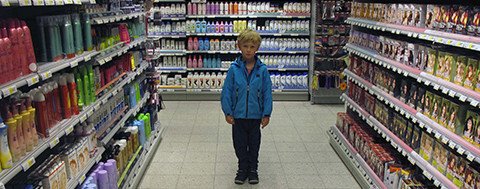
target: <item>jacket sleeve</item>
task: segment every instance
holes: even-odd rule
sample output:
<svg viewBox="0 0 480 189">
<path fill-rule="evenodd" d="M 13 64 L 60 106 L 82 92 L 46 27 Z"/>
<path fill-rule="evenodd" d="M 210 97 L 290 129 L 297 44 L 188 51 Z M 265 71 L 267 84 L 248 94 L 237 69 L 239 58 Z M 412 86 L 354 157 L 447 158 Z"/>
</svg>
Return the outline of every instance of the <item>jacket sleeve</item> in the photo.
<svg viewBox="0 0 480 189">
<path fill-rule="evenodd" d="M 263 117 L 270 117 L 272 112 L 273 107 L 272 90 L 272 85 L 270 77 L 270 75 L 267 69 L 266 68 L 263 74 L 263 87 L 262 85 L 263 93 L 263 105 L 264 109 L 263 113 Z"/>
<path fill-rule="evenodd" d="M 224 82 L 221 95 L 221 102 L 222 110 L 226 116 L 228 115 L 232 115 L 233 117 L 233 106 L 234 82 L 234 72 L 232 67 L 231 66 L 227 73 L 227 76 Z"/>
</svg>

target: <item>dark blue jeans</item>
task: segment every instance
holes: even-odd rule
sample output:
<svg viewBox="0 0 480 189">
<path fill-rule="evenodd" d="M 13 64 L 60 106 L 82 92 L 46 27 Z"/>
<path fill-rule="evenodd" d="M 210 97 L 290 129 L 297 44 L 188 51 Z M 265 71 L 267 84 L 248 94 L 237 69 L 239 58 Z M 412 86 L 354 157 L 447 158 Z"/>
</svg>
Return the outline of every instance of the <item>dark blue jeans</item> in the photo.
<svg viewBox="0 0 480 189">
<path fill-rule="evenodd" d="M 260 146 L 261 136 L 260 127 L 261 119 L 235 119 L 235 123 L 232 130 L 233 143 L 235 150 L 236 155 L 238 159 L 238 169 L 248 171 L 257 171 L 258 167 L 258 159 Z"/>
</svg>

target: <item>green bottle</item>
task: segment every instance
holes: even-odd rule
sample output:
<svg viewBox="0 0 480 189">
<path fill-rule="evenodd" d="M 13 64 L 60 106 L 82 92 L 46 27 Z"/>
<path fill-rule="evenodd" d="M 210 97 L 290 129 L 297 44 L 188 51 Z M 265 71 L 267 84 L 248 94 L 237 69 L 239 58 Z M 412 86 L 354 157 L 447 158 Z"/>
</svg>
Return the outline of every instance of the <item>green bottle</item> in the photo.
<svg viewBox="0 0 480 189">
<path fill-rule="evenodd" d="M 85 106 L 86 106 L 90 105 L 91 101 L 90 102 L 91 96 L 90 98 L 91 93 L 89 87 L 91 86 L 90 83 L 89 75 L 87 70 L 86 66 L 82 66 L 81 69 L 81 73 L 83 80 L 83 86 L 84 96 L 85 102 L 84 100 Z"/>
<path fill-rule="evenodd" d="M 60 17 L 61 25 L 60 29 L 61 27 L 62 46 L 64 51 L 62 51 L 66 54 L 67 58 L 71 58 L 75 57 L 75 48 L 74 43 L 73 30 L 71 22 L 70 15 L 64 15 Z"/>
<path fill-rule="evenodd" d="M 38 48 L 36 48 L 37 53 L 37 57 L 38 57 L 40 62 L 48 62 L 47 50 L 46 46 L 47 44 L 47 40 L 46 42 L 47 37 L 45 33 L 46 28 L 45 19 L 44 17 L 38 17 L 36 18 L 38 30 L 38 36 L 33 35 L 32 37 L 35 37 L 37 44 L 36 42 Z"/>
<path fill-rule="evenodd" d="M 64 51 L 62 45 L 61 32 L 60 28 L 61 22 L 61 17 L 57 16 L 51 18 L 54 25 L 54 39 L 56 51 L 55 50 L 56 56 L 54 59 L 55 62 L 64 58 Z"/>
<path fill-rule="evenodd" d="M 87 68 L 89 80 L 89 89 L 90 95 L 89 93 L 90 101 L 91 103 L 95 102 L 96 98 L 96 94 L 95 83 L 94 73 L 93 68 L 91 64 L 87 65 Z"/>
<path fill-rule="evenodd" d="M 55 46 L 57 45 L 56 38 L 56 32 L 55 23 L 53 17 L 45 17 L 43 18 L 46 23 L 46 32 L 47 30 L 46 37 L 46 46 L 48 50 L 48 56 L 47 60 L 50 61 L 54 61 L 54 60 L 58 55 L 58 48 Z"/>
<path fill-rule="evenodd" d="M 80 71 L 76 68 L 74 68 L 74 74 L 76 82 L 77 89 L 77 93 L 78 103 L 79 108 L 83 108 L 85 100 L 85 97 L 83 87 L 83 82 L 82 77 Z"/>
<path fill-rule="evenodd" d="M 140 93 L 140 88 L 138 83 L 135 83 L 134 86 L 135 86 L 136 96 L 136 101 L 139 102 L 141 101 L 142 97 Z"/>
<path fill-rule="evenodd" d="M 83 38 L 83 42 L 84 48 L 86 51 L 90 51 L 93 50 L 92 34 L 91 30 L 91 26 L 90 21 L 89 14 L 84 13 L 83 15 L 82 13 L 82 20 Z"/>
<path fill-rule="evenodd" d="M 80 21 L 80 17 L 79 14 L 72 14 L 71 16 L 72 20 L 71 22 L 73 26 L 74 38 L 75 50 L 76 54 L 82 54 L 84 50 L 83 44 L 82 33 L 82 29 Z"/>
</svg>

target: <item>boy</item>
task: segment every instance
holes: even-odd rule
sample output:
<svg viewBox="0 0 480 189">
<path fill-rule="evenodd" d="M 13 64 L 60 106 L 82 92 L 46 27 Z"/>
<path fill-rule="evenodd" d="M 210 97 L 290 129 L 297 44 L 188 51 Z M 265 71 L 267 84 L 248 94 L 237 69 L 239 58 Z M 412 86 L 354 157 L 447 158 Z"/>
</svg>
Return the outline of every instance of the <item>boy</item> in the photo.
<svg viewBox="0 0 480 189">
<path fill-rule="evenodd" d="M 243 184 L 248 177 L 250 185 L 259 183 L 257 168 L 258 168 L 258 155 L 261 137 L 260 126 L 263 128 L 268 126 L 273 104 L 272 97 L 271 81 L 267 68 L 255 54 L 258 50 L 261 43 L 261 38 L 258 33 L 250 29 L 248 29 L 240 33 L 237 43 L 242 55 L 235 60 L 228 71 L 226 79 L 222 90 L 221 101 L 222 109 L 225 115 L 226 122 L 232 125 L 233 142 L 236 155 L 238 159 L 238 170 L 235 179 L 235 184 Z"/>
</svg>

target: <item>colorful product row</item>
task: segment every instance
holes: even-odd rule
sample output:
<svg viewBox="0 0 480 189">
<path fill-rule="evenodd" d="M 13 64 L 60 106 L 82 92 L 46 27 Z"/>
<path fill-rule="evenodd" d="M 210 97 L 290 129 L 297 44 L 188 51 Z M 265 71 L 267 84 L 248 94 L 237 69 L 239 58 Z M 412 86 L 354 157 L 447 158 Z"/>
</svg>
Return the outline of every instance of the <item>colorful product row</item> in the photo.
<svg viewBox="0 0 480 189">
<path fill-rule="evenodd" d="M 378 36 L 360 32 L 354 31 L 349 42 L 369 48 L 376 51 L 383 56 L 412 67 L 416 68 L 443 79 L 472 90 L 480 91 L 480 82 L 478 81 L 480 68 L 479 60 L 470 54 L 460 52 L 452 53 L 446 51 L 448 50 L 434 46 L 430 46 L 426 44 L 418 44 L 410 43 L 388 38 L 383 36 Z"/>
<path fill-rule="evenodd" d="M 247 27 L 247 23 L 253 23 L 246 20 L 223 21 L 211 21 L 213 22 L 202 20 L 203 21 L 197 20 L 188 20 L 187 19 L 185 28 L 187 33 L 238 33 L 246 29 Z"/>
<path fill-rule="evenodd" d="M 209 72 L 205 73 L 203 72 L 199 73 L 197 72 L 193 73 L 189 72 L 187 76 L 186 87 L 189 89 L 220 89 L 223 87 L 224 81 L 226 78 L 226 73 L 217 73 L 217 74 L 213 72 L 209 73 Z"/>
<path fill-rule="evenodd" d="M 183 40 L 177 40 L 161 39 L 159 47 L 160 47 L 160 50 L 185 50 L 185 41 Z"/>
<path fill-rule="evenodd" d="M 179 17 L 185 17 L 185 16 L 187 12 L 186 5 L 184 4 L 169 4 L 171 5 L 167 5 L 158 7 L 157 6 L 153 7 L 151 11 L 155 13 L 154 17 L 157 18 L 157 14 L 160 18 Z"/>
<path fill-rule="evenodd" d="M 265 64 L 270 68 L 307 68 L 308 66 L 308 56 L 306 55 L 259 55 L 258 58 Z"/>
<path fill-rule="evenodd" d="M 0 73 L 3 77 L 0 77 L 0 84 L 3 84 L 22 76 L 27 75 L 31 73 L 31 68 L 35 68 L 36 62 L 37 62 L 34 51 L 33 46 L 30 30 L 25 21 L 16 19 L 7 19 L 5 20 L 0 20 Z"/>
<path fill-rule="evenodd" d="M 247 2 L 230 2 L 209 2 L 205 3 L 187 3 L 187 11 L 188 15 L 249 15 L 259 13 L 275 13 L 296 14 L 306 14 L 310 12 L 310 3 L 285 3 L 283 6 L 283 10 L 281 9 L 279 4 L 276 4 L 268 2 Z"/>
<path fill-rule="evenodd" d="M 154 22 L 150 22 L 148 25 L 149 36 L 150 35 L 181 35 L 181 34 L 185 35 L 186 28 L 187 26 L 186 22 L 160 22 L 160 24 Z"/>
<path fill-rule="evenodd" d="M 187 46 L 187 50 L 192 51 L 198 51 L 198 50 L 202 51 L 206 51 L 210 50 L 215 51 L 233 51 L 237 49 L 236 40 L 232 39 L 213 39 L 205 38 L 189 37 L 188 39 Z"/>
<path fill-rule="evenodd" d="M 259 50 L 274 51 L 308 51 L 308 50 L 310 46 L 310 40 L 306 38 L 264 38 L 261 43 L 260 48 Z"/>
<path fill-rule="evenodd" d="M 304 72 L 305 73 L 296 73 L 282 72 L 274 73 L 276 72 L 272 72 L 270 73 L 270 77 L 272 84 L 272 89 L 308 89 L 308 73 Z"/>
<path fill-rule="evenodd" d="M 90 173 L 81 187 L 83 189 L 117 189 L 117 182 L 120 176 L 120 173 L 118 169 L 118 163 L 119 162 L 114 159 L 108 159 L 108 160 L 104 162 L 100 162 L 95 168 L 92 173 Z"/>
</svg>

